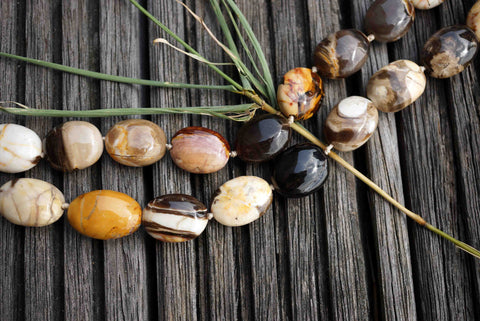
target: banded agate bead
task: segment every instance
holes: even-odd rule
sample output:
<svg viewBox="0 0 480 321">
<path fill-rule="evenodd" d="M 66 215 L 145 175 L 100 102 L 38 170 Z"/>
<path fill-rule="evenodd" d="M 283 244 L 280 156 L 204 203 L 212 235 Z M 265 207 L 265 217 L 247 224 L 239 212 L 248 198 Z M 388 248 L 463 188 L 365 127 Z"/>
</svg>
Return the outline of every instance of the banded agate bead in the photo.
<svg viewBox="0 0 480 321">
<path fill-rule="evenodd" d="M 223 168 L 229 160 L 230 152 L 230 147 L 227 141 L 218 133 L 209 129 L 201 127 L 187 127 L 177 132 L 171 140 L 172 147 L 170 151 L 171 156 L 175 164 L 181 168 L 189 172 L 199 174 L 206 174 L 215 172 Z"/>
<path fill-rule="evenodd" d="M 474 32 L 465 26 L 458 25 L 441 29 L 428 39 L 424 47 L 422 53 L 422 61 L 429 75 L 435 78 L 449 78 L 463 71 L 468 66 L 475 56 L 478 49 L 478 41 Z"/>
<path fill-rule="evenodd" d="M 472 29 L 475 33 L 478 41 L 480 41 L 480 1 L 477 1 L 473 6 L 469 12 L 467 18 L 467 26 Z"/>
<path fill-rule="evenodd" d="M 365 27 L 367 34 L 372 34 L 375 36 L 375 40 L 382 42 L 392 42 L 399 39 L 410 29 L 415 17 L 415 8 L 409 0 L 376 0 L 369 8 L 365 17 Z"/>
<path fill-rule="evenodd" d="M 32 130 L 20 125 L 12 124 L 0 124 L 0 171 L 8 173 L 17 173 L 29 170 L 37 164 L 42 158 L 42 143 L 40 137 Z"/>
<path fill-rule="evenodd" d="M 147 207 L 143 211 L 142 223 L 149 235 L 158 240 L 166 242 L 184 242 L 196 238 L 204 231 L 211 216 L 207 211 L 206 206 L 195 198 L 191 196 L 180 194 L 171 194 L 158 197 L 148 203 Z"/>
<path fill-rule="evenodd" d="M 266 114 L 255 118 L 243 125 L 238 132 L 236 143 L 236 151 L 240 159 L 247 162 L 261 162 L 269 160 L 274 157 L 285 148 L 291 136 L 291 129 L 289 123 L 285 118 L 275 115 Z"/>
<path fill-rule="evenodd" d="M 353 96 L 344 99 L 332 109 L 325 122 L 324 129 L 324 133 L 327 141 L 334 146 L 337 150 L 346 152 L 354 150 L 366 143 L 377 128 L 378 122 L 378 111 L 372 102 L 364 97 L 357 96 Z"/>
<path fill-rule="evenodd" d="M 382 68 L 373 75 L 370 79 L 367 86 L 367 96 L 380 111 L 387 112 L 394 112 L 399 111 L 411 104 L 423 94 L 426 86 L 426 78 L 422 68 L 413 62 L 406 60 L 398 60 Z"/>
<path fill-rule="evenodd" d="M 438 6 L 444 2 L 446 0 L 410 0 L 415 7 L 415 8 L 423 10 L 430 9 L 431 9 Z"/>
<path fill-rule="evenodd" d="M 150 165 L 160 160 L 165 155 L 166 149 L 166 137 L 164 131 L 157 125 L 150 121 L 142 119 L 129 119 L 117 123 L 111 128 L 105 137 L 105 146 L 108 153 L 114 160 L 124 165 L 135 167 L 140 167 Z"/>
<path fill-rule="evenodd" d="M 220 223 L 227 226 L 240 226 L 248 224 L 260 218 L 269 208 L 273 199 L 273 193 L 269 184 L 264 180 L 258 177 L 252 176 L 241 176 L 228 181 L 221 186 L 216 192 L 211 205 L 211 211 L 215 219 Z"/>
<path fill-rule="evenodd" d="M 83 235 L 101 240 L 114 239 L 126 236 L 133 233 L 139 228 L 141 221 L 142 210 L 140 206 L 134 199 L 127 195 L 119 192 L 107 190 L 97 190 L 79 196 L 69 205 L 68 212 L 68 219 L 73 228 Z"/>
<path fill-rule="evenodd" d="M 272 183 L 276 191 L 282 195 L 288 197 L 302 197 L 310 194 L 321 188 L 328 176 L 328 165 L 327 158 L 322 149 L 310 143 L 304 143 L 292 146 L 280 154 L 274 161 L 274 169 L 272 175 Z"/>
<path fill-rule="evenodd" d="M 58 126 L 51 130 L 47 135 L 45 139 L 45 150 L 47 158 L 53 168 L 63 171 L 69 172 L 75 170 L 80 170 L 88 167 L 96 163 L 102 155 L 103 149 L 103 139 L 101 134 L 97 127 L 90 123 L 83 121 L 69 121 Z"/>
<path fill-rule="evenodd" d="M 296 68 L 287 72 L 284 76 L 284 83 L 278 86 L 277 99 L 281 112 L 287 117 L 292 116 L 297 120 L 304 120 L 312 117 L 319 109 L 324 94 L 322 81 L 320 77 L 310 69 L 306 68 Z"/>
<path fill-rule="evenodd" d="M 64 211 L 62 207 L 65 202 L 64 196 L 61 191 L 51 184 L 37 179 L 27 178 L 20 178 L 8 182 L 0 188 L 0 212 L 6 219 L 15 224 L 25 226 L 33 226 L 37 227 L 49 225 L 57 221 L 62 215 Z"/>
<path fill-rule="evenodd" d="M 360 70 L 368 58 L 368 53 L 370 45 L 370 41 L 361 31 L 354 29 L 336 31 L 328 36 L 318 44 L 314 52 L 314 64 L 318 71 L 317 72 L 322 76 L 333 79 L 341 78 L 345 78 Z"/>
</svg>

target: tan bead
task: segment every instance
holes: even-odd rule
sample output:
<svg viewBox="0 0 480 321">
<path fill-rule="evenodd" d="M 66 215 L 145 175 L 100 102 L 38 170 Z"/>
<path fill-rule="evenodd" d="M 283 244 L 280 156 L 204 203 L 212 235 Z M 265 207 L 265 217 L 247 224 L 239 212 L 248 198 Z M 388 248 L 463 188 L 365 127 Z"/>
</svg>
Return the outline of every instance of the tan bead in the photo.
<svg viewBox="0 0 480 321">
<path fill-rule="evenodd" d="M 356 149 L 366 143 L 376 129 L 378 124 L 378 111 L 372 102 L 364 97 L 357 96 L 353 96 L 344 99 L 332 109 L 325 122 L 324 131 L 327 141 L 334 146 L 334 148 L 340 151 L 351 151 Z"/>
<path fill-rule="evenodd" d="M 25 226 L 33 226 L 37 227 L 44 226 L 51 224 L 58 220 L 62 215 L 64 211 L 62 207 L 65 202 L 62 192 L 53 185 L 49 183 L 40 180 L 28 178 L 23 178 L 10 181 L 0 187 L 0 212 L 6 219 L 15 224 Z"/>
<path fill-rule="evenodd" d="M 438 6 L 444 2 L 446 0 L 410 0 L 415 7 L 415 8 L 423 10 L 431 9 Z"/>
<path fill-rule="evenodd" d="M 469 13 L 467 17 L 467 26 L 472 29 L 475 33 L 478 40 L 479 42 L 480 40 L 480 1 L 477 1 L 473 6 L 469 12 Z"/>
<path fill-rule="evenodd" d="M 373 75 L 370 79 L 367 86 L 367 96 L 380 111 L 387 112 L 396 112 L 410 105 L 422 95 L 426 86 L 426 78 L 423 69 L 413 62 L 406 60 L 398 60 L 382 68 Z"/>
<path fill-rule="evenodd" d="M 273 196 L 272 190 L 268 182 L 258 177 L 252 176 L 241 176 L 226 182 L 217 190 L 216 195 L 212 201 L 211 210 L 215 219 L 221 224 L 229 226 L 240 226 L 248 224 L 254 221 L 263 215 L 267 210 L 272 202 Z"/>
<path fill-rule="evenodd" d="M 166 149 L 166 137 L 164 132 L 161 128 L 151 121 L 140 119 L 129 119 L 116 124 L 110 129 L 105 138 L 105 146 L 108 153 L 115 161 L 127 166 L 138 167 L 150 165 L 160 160 L 165 155 Z"/>
</svg>

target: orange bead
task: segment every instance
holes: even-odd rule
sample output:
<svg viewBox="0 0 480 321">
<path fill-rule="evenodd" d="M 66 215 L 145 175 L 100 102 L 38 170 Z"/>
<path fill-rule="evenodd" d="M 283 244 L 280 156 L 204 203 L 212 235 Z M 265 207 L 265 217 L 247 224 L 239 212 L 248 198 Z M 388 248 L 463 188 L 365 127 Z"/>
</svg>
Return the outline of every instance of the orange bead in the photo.
<svg viewBox="0 0 480 321">
<path fill-rule="evenodd" d="M 68 219 L 73 228 L 82 234 L 93 238 L 105 240 L 118 238 L 129 235 L 137 230 L 140 227 L 142 210 L 140 206 L 134 199 L 127 195 L 119 192 L 107 190 L 97 190 L 82 195 L 78 197 L 69 205 L 68 212 Z"/>
</svg>

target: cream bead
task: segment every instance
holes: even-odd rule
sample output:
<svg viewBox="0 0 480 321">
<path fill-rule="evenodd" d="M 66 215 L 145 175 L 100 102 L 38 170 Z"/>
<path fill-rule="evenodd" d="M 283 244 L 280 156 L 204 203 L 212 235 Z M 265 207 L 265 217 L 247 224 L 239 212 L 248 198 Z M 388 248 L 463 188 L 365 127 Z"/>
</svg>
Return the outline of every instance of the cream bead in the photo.
<svg viewBox="0 0 480 321">
<path fill-rule="evenodd" d="M 415 7 L 415 8 L 423 10 L 430 9 L 438 6 L 444 2 L 446 0 L 410 0 L 410 1 Z"/>
<path fill-rule="evenodd" d="M 0 171 L 8 173 L 17 173 L 29 170 L 37 164 L 41 159 L 43 155 L 42 148 L 42 142 L 38 135 L 33 131 L 23 126 L 14 124 L 0 124 Z"/>
</svg>

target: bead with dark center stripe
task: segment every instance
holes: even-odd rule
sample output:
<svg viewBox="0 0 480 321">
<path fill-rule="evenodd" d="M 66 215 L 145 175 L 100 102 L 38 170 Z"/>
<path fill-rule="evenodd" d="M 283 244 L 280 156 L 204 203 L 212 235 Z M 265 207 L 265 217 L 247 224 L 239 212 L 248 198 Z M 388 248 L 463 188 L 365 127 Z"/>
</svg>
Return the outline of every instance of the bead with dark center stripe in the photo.
<svg viewBox="0 0 480 321">
<path fill-rule="evenodd" d="M 149 202 L 143 212 L 142 222 L 148 234 L 158 240 L 166 242 L 184 242 L 195 238 L 201 234 L 207 225 L 212 216 L 207 210 L 206 206 L 195 198 L 191 196 L 182 194 L 171 194 L 160 196 Z"/>
</svg>

